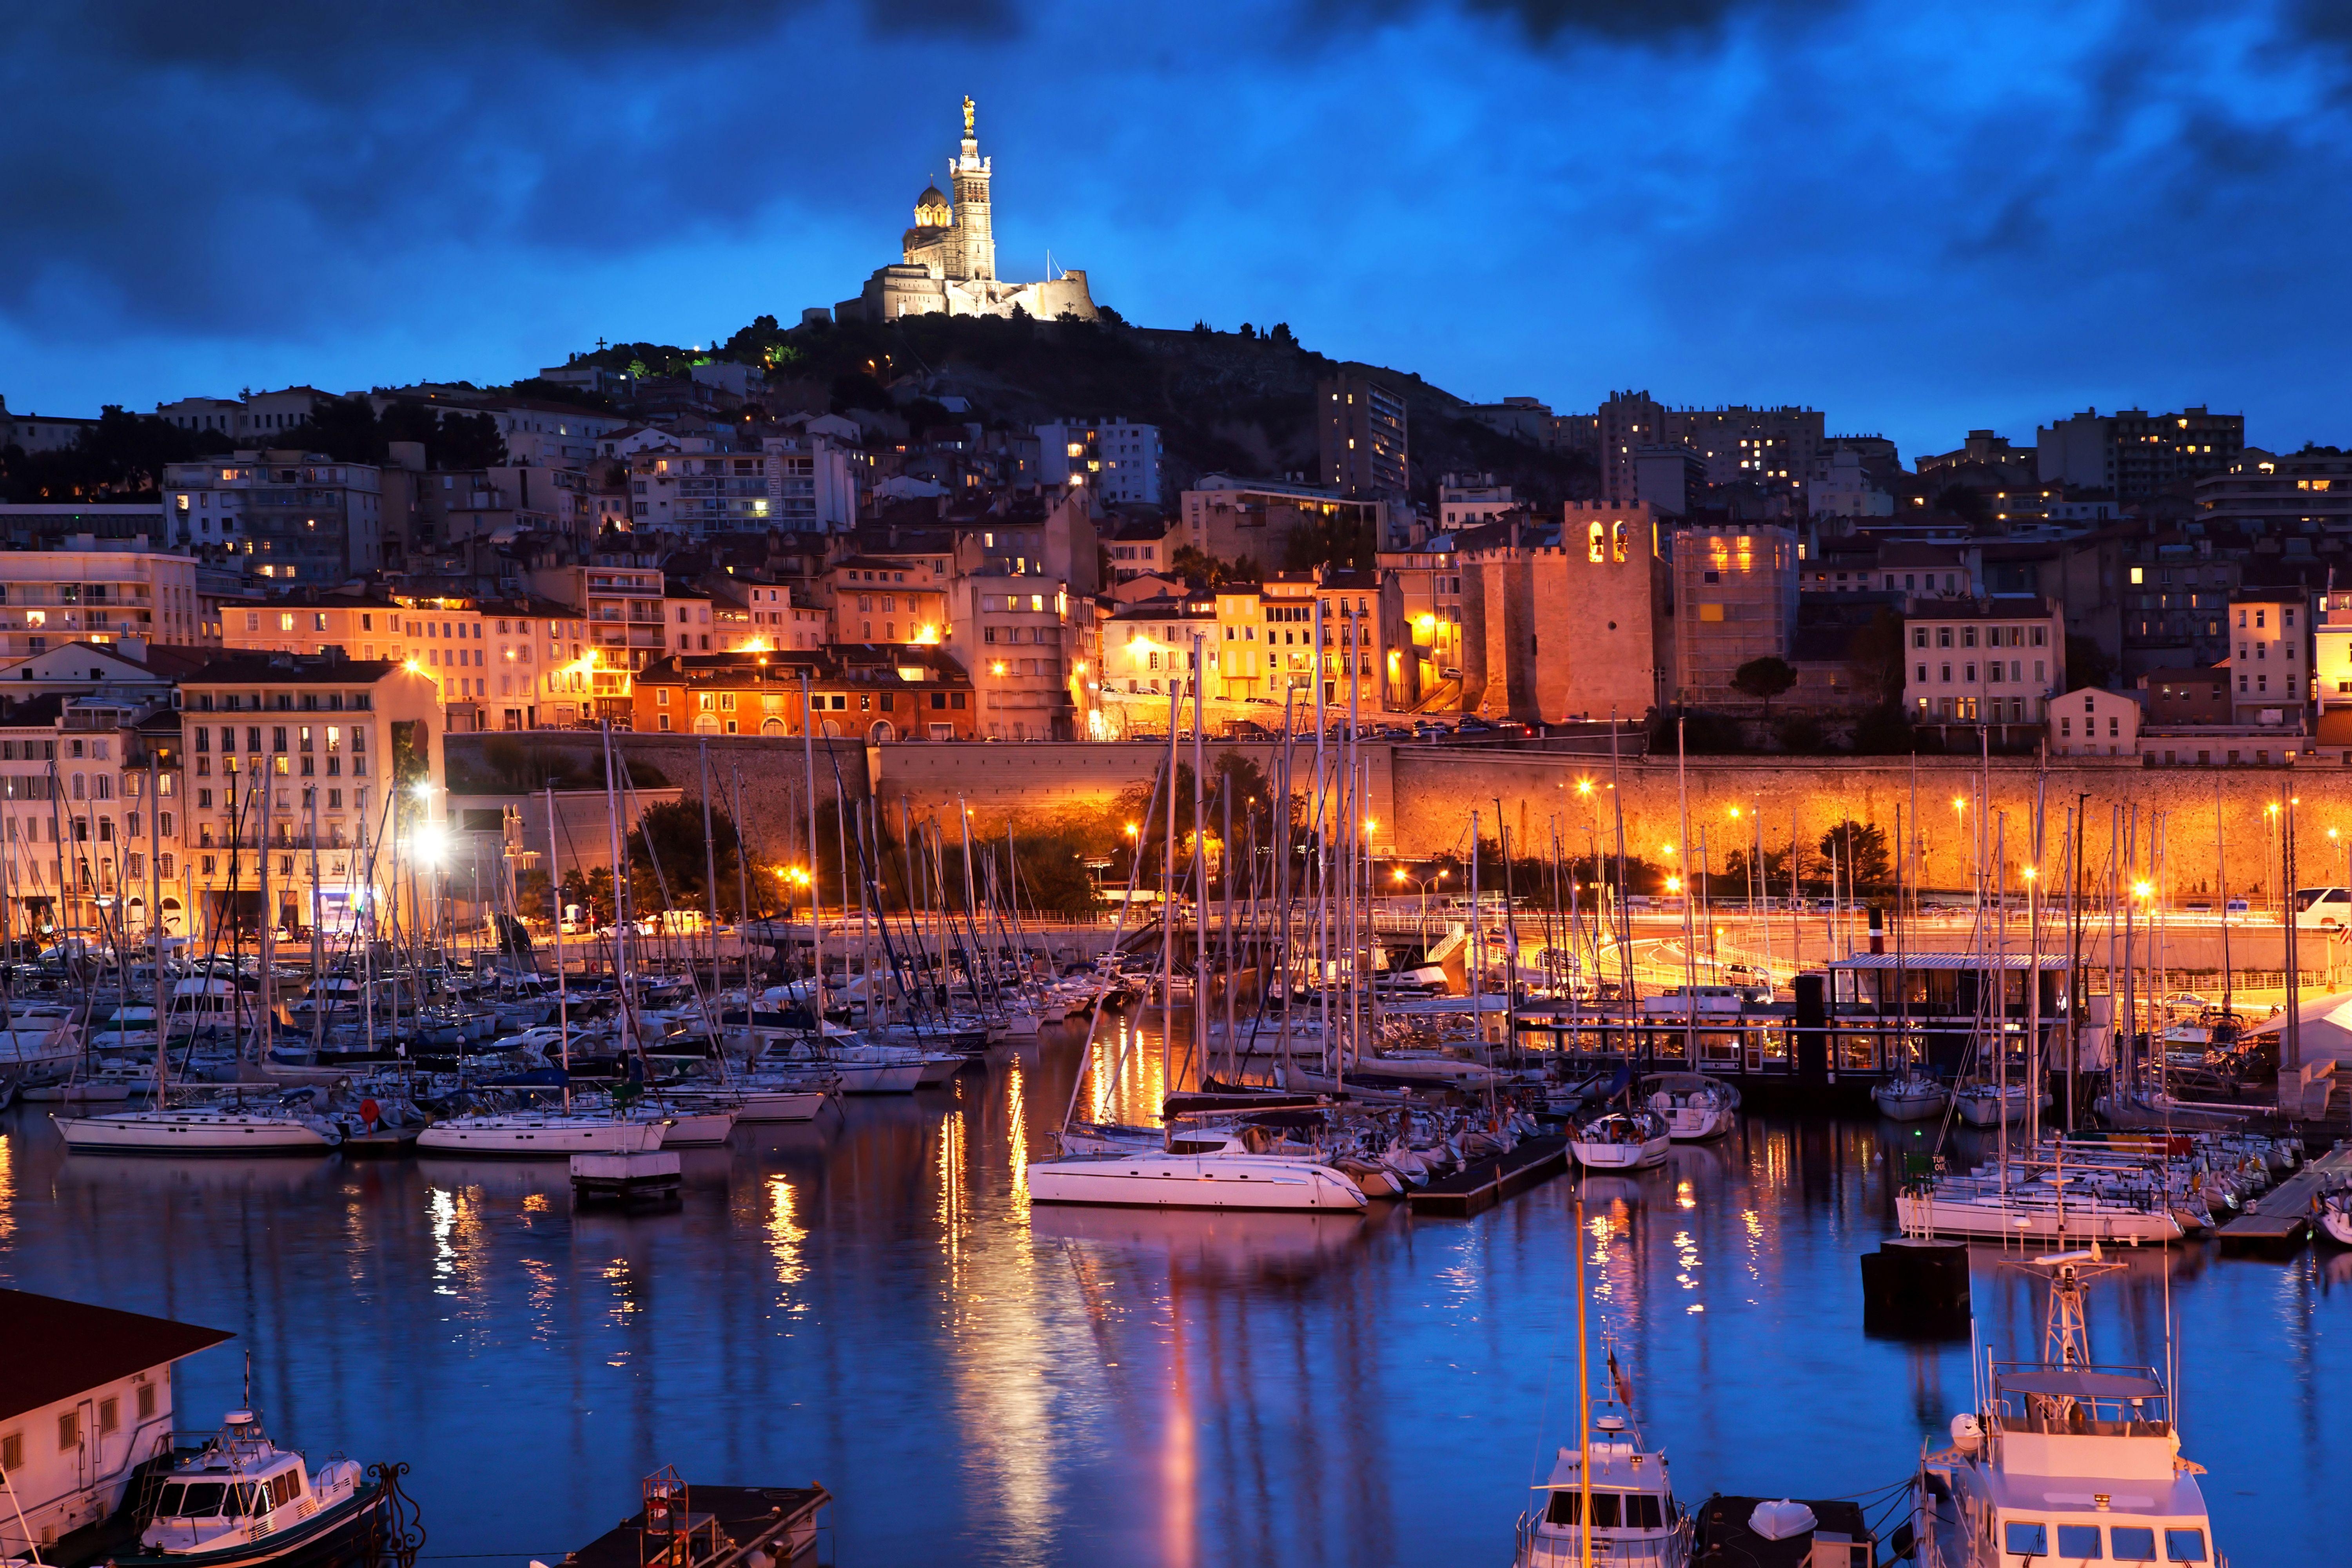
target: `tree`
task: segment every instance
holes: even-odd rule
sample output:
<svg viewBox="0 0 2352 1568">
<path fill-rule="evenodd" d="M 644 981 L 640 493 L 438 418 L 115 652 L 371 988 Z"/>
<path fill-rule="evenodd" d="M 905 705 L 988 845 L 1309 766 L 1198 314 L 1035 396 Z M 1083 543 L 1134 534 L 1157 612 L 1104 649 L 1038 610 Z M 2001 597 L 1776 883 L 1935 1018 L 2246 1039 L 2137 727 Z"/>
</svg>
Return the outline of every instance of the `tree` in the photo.
<svg viewBox="0 0 2352 1568">
<path fill-rule="evenodd" d="M 1799 677 L 1795 669 L 1781 658 L 1769 655 L 1748 661 L 1738 667 L 1730 683 L 1735 690 L 1762 701 L 1769 715 L 1770 701 L 1792 688 Z"/>
<path fill-rule="evenodd" d="M 1885 832 L 1874 824 L 1846 819 L 1831 828 L 1822 838 L 1818 847 L 1822 857 L 1835 862 L 1839 879 L 1857 891 L 1874 892 L 1885 888 L 1892 882 L 1892 862 Z"/>
<path fill-rule="evenodd" d="M 1904 631 L 1901 618 L 1886 608 L 1878 609 L 1869 623 L 1856 631 L 1848 643 L 1846 664 L 1856 686 L 1873 693 L 1881 704 L 1898 704 L 1904 688 Z"/>
<path fill-rule="evenodd" d="M 2116 667 L 2116 660 L 2104 652 L 2095 639 L 2084 634 L 2070 632 L 2065 637 L 2067 676 L 2071 688 L 2088 686 L 2106 687 Z"/>
<path fill-rule="evenodd" d="M 1236 580 L 1253 580 L 1237 575 L 1237 563 L 1231 564 L 1192 545 L 1179 547 L 1171 556 L 1170 568 L 1174 574 L 1197 586 L 1217 587 Z"/>
<path fill-rule="evenodd" d="M 1956 483 L 1946 486 L 1936 496 L 1934 503 L 1936 509 L 1974 524 L 1983 522 L 1988 513 L 1983 493 L 1969 485 Z"/>
<path fill-rule="evenodd" d="M 772 871 L 753 860 L 739 867 L 739 856 L 745 852 L 734 822 L 724 810 L 712 807 L 706 849 L 703 805 L 698 800 L 682 800 L 648 805 L 628 837 L 627 853 L 632 868 L 632 894 L 640 914 L 668 906 L 703 912 L 710 907 L 711 885 L 708 880 L 711 862 L 716 862 L 718 903 L 722 919 L 741 914 L 741 888 L 747 873 L 756 907 L 765 904 Z"/>
<path fill-rule="evenodd" d="M 1853 733 L 1853 750 L 1861 755 L 1907 755 L 1916 747 L 1914 730 L 1898 704 L 1882 703 L 1867 711 L 1858 719 Z"/>
</svg>

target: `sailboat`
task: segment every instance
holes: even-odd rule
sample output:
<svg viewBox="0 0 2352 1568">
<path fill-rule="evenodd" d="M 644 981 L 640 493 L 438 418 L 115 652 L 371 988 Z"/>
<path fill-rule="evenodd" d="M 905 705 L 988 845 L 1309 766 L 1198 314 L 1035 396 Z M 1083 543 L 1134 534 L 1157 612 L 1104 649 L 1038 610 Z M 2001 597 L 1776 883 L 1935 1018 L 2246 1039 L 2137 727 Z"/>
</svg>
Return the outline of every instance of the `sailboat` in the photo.
<svg viewBox="0 0 2352 1568">
<path fill-rule="evenodd" d="M 2198 1479 L 2205 1468 L 2185 1457 L 2168 1385 L 2157 1368 L 2092 1364 L 2083 1302 L 2087 1280 L 2122 1266 L 2105 1262 L 2096 1246 L 2033 1259 L 2050 1280 L 2044 1355 L 2040 1363 L 1993 1364 L 1980 1408 L 1953 1417 L 1950 1448 L 1924 1456 L 1914 1488 L 1914 1530 L 1924 1568 L 2007 1568 L 2032 1563 L 2207 1563 L 2219 1556 Z"/>
</svg>

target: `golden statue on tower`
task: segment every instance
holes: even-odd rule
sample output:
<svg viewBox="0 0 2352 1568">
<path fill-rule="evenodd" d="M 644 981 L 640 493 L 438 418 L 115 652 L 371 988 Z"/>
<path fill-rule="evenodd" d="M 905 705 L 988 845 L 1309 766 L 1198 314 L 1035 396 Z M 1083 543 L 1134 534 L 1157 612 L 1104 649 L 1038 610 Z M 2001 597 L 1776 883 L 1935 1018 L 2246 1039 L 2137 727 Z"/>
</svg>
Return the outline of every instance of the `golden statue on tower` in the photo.
<svg viewBox="0 0 2352 1568">
<path fill-rule="evenodd" d="M 962 105 L 965 138 L 970 139 L 974 136 L 974 101 L 968 94 L 963 99 Z"/>
</svg>

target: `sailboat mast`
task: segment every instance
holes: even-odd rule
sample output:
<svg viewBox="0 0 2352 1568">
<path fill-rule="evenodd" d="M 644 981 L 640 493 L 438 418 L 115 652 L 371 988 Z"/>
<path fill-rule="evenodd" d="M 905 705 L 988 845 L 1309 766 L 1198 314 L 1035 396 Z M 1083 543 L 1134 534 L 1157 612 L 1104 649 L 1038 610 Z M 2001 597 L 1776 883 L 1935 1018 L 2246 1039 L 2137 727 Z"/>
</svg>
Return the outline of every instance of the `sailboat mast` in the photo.
<svg viewBox="0 0 2352 1568">
<path fill-rule="evenodd" d="M 156 1034 L 156 1070 L 155 1109 L 164 1109 L 164 1091 L 168 1071 L 167 1031 L 168 1028 L 167 982 L 165 975 L 165 938 L 161 909 L 160 828 L 157 815 L 161 796 L 160 758 L 151 743 L 148 748 L 148 807 L 150 847 L 149 924 L 153 939 L 154 987 L 153 1007 Z M 5 854 L 5 841 L 0 841 L 0 854 Z"/>
<path fill-rule="evenodd" d="M 812 1036 L 822 1040 L 825 1013 L 821 911 L 821 875 L 817 842 L 817 814 L 814 765 L 814 723 L 809 669 L 805 664 L 801 670 L 803 728 L 803 742 L 809 859 L 810 919 L 812 936 Z"/>
</svg>

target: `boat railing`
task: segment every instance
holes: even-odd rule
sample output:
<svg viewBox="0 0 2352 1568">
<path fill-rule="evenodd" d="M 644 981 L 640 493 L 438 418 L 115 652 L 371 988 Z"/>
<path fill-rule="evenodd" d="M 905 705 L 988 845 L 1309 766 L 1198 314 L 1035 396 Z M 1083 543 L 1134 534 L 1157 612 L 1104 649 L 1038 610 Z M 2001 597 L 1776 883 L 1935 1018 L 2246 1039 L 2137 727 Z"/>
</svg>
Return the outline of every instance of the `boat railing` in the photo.
<svg viewBox="0 0 2352 1568">
<path fill-rule="evenodd" d="M 1580 1530 L 1570 1526 L 1559 1533 L 1546 1535 L 1539 1528 L 1544 1521 L 1537 1514 L 1522 1512 L 1517 1522 L 1517 1550 L 1514 1568 L 1580 1568 L 1586 1561 Z M 1686 1516 L 1664 1534 L 1636 1537 L 1593 1536 L 1590 1563 L 1615 1564 L 1661 1564 L 1682 1560 L 1681 1542 L 1691 1531 L 1691 1521 Z"/>
</svg>

